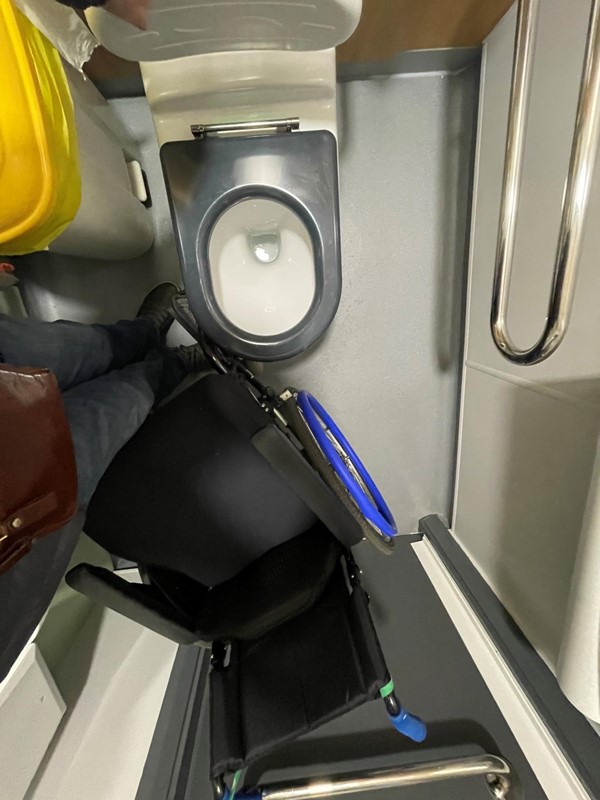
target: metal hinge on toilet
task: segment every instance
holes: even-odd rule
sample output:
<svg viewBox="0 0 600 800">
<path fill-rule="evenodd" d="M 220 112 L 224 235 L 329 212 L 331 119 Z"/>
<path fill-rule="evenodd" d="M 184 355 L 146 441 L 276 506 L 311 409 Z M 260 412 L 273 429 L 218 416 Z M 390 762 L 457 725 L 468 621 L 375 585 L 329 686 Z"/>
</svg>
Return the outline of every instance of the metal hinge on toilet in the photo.
<svg viewBox="0 0 600 800">
<path fill-rule="evenodd" d="M 219 124 L 195 124 L 190 126 L 193 138 L 202 139 L 212 136 L 234 136 L 263 135 L 269 133 L 289 133 L 299 130 L 300 124 L 299 118 L 294 118 L 225 123 Z"/>
</svg>

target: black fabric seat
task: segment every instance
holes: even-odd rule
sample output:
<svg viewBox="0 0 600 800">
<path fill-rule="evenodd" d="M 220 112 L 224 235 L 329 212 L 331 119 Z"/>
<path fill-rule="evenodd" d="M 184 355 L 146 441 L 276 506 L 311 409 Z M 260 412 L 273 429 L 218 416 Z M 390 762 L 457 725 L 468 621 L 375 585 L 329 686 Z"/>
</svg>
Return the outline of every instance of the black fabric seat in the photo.
<svg viewBox="0 0 600 800">
<path fill-rule="evenodd" d="M 91 598 L 181 643 L 219 643 L 216 653 L 224 654 L 223 643 L 231 644 L 227 667 L 218 658 L 210 676 L 211 726 L 211 775 L 214 779 L 248 766 L 283 745 L 376 697 L 391 678 L 368 609 L 368 598 L 359 583 L 348 576 L 341 547 L 320 525 L 312 530 L 273 549 L 239 575 L 208 592 L 195 623 L 178 612 L 148 586 L 131 585 L 107 570 L 81 564 L 69 573 L 68 583 Z"/>
<path fill-rule="evenodd" d="M 293 739 L 375 697 L 390 679 L 349 547 L 356 539 L 356 522 L 312 468 L 297 445 L 283 435 L 239 379 L 228 375 L 209 375 L 155 413 L 114 460 L 91 502 L 85 531 L 113 553 L 139 562 L 146 585 L 131 584 L 109 571 L 81 564 L 68 574 L 68 583 L 89 597 L 182 644 L 212 645 L 211 698 L 211 771 L 218 797 L 224 797 L 222 779 Z"/>
<path fill-rule="evenodd" d="M 293 490 L 252 445 L 252 436 L 270 421 L 240 380 L 231 376 L 211 374 L 201 379 L 189 389 L 155 412 L 114 460 L 98 487 L 88 508 L 85 532 L 111 553 L 144 565 L 162 567 L 184 574 L 207 586 L 214 586 L 232 577 L 273 547 L 309 530 L 318 520 Z"/>
<path fill-rule="evenodd" d="M 358 584 L 349 593 L 342 563 L 338 561 L 326 589 L 310 608 L 255 641 L 234 643 L 227 668 L 212 670 L 210 681 L 211 701 L 211 771 L 214 778 L 247 766 L 287 743 L 377 697 L 389 678 L 385 660 L 368 609 L 368 597 Z"/>
<path fill-rule="evenodd" d="M 202 639 L 227 641 L 255 639 L 311 608 L 324 591 L 343 551 L 339 543 L 319 524 L 307 532 L 270 550 L 257 561 L 233 578 L 208 592 L 206 600 L 200 610 L 196 625 Z"/>
<path fill-rule="evenodd" d="M 311 608 L 326 588 L 343 552 L 341 546 L 322 525 L 318 524 L 307 532 L 273 548 L 235 577 L 196 597 L 192 608 L 189 599 L 176 605 L 167 599 L 161 586 L 151 579 L 150 585 L 131 584 L 105 569 L 82 564 L 69 571 L 68 582 L 72 587 L 105 606 L 129 616 L 144 625 L 183 644 L 198 642 L 249 640 L 255 639 Z"/>
</svg>

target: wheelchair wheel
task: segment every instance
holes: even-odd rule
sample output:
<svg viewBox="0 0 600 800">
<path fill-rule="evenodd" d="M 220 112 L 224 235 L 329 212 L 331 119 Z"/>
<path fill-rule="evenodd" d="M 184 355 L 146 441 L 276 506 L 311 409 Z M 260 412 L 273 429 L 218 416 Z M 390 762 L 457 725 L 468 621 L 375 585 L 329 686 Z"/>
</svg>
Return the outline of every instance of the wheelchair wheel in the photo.
<svg viewBox="0 0 600 800">
<path fill-rule="evenodd" d="M 391 512 L 373 480 L 346 438 L 330 416 L 316 399 L 307 392 L 301 391 L 286 401 L 282 409 L 283 414 L 291 430 L 304 448 L 308 460 L 359 524 L 365 538 L 383 553 L 388 555 L 392 553 L 397 529 Z"/>
</svg>

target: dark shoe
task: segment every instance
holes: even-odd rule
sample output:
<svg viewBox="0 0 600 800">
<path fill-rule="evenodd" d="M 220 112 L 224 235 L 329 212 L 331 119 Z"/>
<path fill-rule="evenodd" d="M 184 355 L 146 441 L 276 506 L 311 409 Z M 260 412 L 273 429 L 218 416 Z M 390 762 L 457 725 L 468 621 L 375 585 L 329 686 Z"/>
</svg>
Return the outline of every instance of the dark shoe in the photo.
<svg viewBox="0 0 600 800">
<path fill-rule="evenodd" d="M 186 346 L 181 346 L 177 348 L 177 353 L 183 361 L 189 373 L 204 371 L 210 368 L 209 363 L 200 345 L 190 345 Z"/>
<path fill-rule="evenodd" d="M 194 339 L 199 340 L 199 334 L 198 325 L 191 311 L 185 292 L 181 292 L 172 298 L 172 309 L 174 316 L 177 321 Z"/>
<path fill-rule="evenodd" d="M 165 336 L 174 320 L 172 308 L 172 299 L 182 291 L 175 283 L 169 282 L 162 282 L 150 291 L 142 303 L 136 317 L 146 319 L 154 323 L 160 331 L 161 336 Z"/>
</svg>

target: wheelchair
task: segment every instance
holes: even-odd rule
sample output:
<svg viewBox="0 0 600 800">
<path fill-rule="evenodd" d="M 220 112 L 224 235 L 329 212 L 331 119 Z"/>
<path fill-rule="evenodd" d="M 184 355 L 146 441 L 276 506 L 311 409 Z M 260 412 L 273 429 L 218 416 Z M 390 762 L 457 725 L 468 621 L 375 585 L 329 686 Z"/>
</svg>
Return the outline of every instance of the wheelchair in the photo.
<svg viewBox="0 0 600 800">
<path fill-rule="evenodd" d="M 502 800 L 514 797 L 515 775 L 509 763 L 499 756 L 481 755 L 283 785 L 244 786 L 246 769 L 293 740 L 371 700 L 381 701 L 395 730 L 418 744 L 426 739 L 426 724 L 402 708 L 377 635 L 352 549 L 365 539 L 383 553 L 392 554 L 397 533 L 393 517 L 374 481 L 333 419 L 310 393 L 289 387 L 280 392 L 263 384 L 244 360 L 220 349 L 197 330 L 182 295 L 176 315 L 201 344 L 213 370 L 155 412 L 113 461 L 90 503 L 85 531 L 112 553 L 137 562 L 143 582 L 134 585 L 106 569 L 80 563 L 66 576 L 70 587 L 182 645 L 210 648 L 210 776 L 215 800 L 275 800 L 331 797 L 481 774 L 492 797 Z"/>
</svg>

